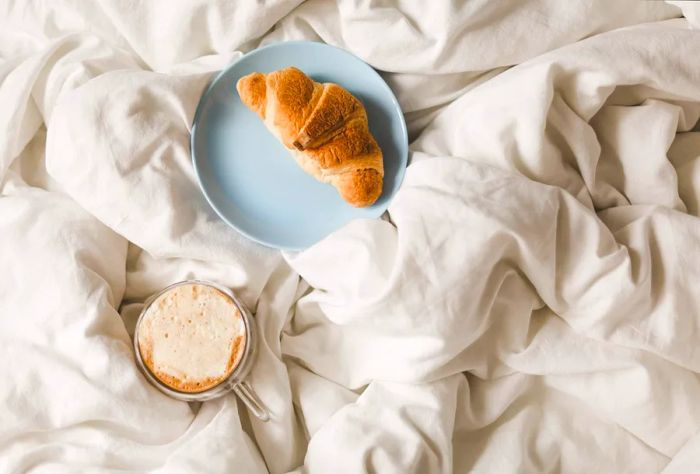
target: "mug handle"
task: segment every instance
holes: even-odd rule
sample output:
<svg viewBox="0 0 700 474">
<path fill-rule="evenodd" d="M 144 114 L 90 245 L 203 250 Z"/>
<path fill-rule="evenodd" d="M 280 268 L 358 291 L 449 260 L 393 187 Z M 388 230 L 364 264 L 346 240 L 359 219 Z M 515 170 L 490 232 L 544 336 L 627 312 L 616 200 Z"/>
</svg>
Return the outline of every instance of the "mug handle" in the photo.
<svg viewBox="0 0 700 474">
<path fill-rule="evenodd" d="M 270 420 L 270 416 L 268 411 L 251 386 L 247 381 L 244 380 L 234 385 L 233 390 L 236 394 L 245 404 L 254 415 L 263 422 L 266 422 Z"/>
</svg>

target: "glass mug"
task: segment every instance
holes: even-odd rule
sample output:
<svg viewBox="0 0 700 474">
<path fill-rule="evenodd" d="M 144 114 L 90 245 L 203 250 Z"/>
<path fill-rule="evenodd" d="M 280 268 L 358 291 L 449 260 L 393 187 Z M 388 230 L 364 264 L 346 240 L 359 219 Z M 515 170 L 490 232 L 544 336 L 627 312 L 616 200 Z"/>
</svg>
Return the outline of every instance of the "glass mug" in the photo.
<svg viewBox="0 0 700 474">
<path fill-rule="evenodd" d="M 253 364 L 257 351 L 257 332 L 252 315 L 244 304 L 240 302 L 232 291 L 212 282 L 201 280 L 186 280 L 168 286 L 147 299 L 136 323 L 134 335 L 134 346 L 137 364 L 140 370 L 152 385 L 170 397 L 187 402 L 201 402 L 220 397 L 232 391 L 239 397 L 256 417 L 263 421 L 269 421 L 269 413 L 249 383 L 245 379 Z M 185 392 L 179 391 L 167 385 L 158 379 L 144 363 L 139 346 L 139 330 L 142 319 L 153 302 L 159 297 L 170 290 L 179 286 L 191 284 L 206 286 L 213 288 L 228 296 L 240 312 L 245 327 L 246 343 L 241 357 L 237 364 L 227 378 L 214 386 L 199 392 Z"/>
</svg>

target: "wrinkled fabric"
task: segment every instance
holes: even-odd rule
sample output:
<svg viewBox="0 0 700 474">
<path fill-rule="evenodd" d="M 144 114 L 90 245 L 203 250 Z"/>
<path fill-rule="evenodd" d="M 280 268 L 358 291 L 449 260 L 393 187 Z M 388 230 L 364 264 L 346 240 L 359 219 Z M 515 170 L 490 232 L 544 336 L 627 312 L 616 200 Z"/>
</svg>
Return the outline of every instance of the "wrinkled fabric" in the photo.
<svg viewBox="0 0 700 474">
<path fill-rule="evenodd" d="M 0 341 L 0 472 L 270 472 L 275 473 L 652 472 L 687 473 L 700 469 L 700 219 L 700 37 L 697 8 L 688 2 L 586 1 L 463 2 L 353 1 L 85 2 L 0 1 Z M 301 253 L 281 253 L 248 241 L 218 219 L 199 191 L 189 155 L 189 132 L 199 98 L 214 73 L 260 45 L 295 39 L 322 41 L 349 50 L 380 71 L 404 109 L 411 140 L 408 170 L 384 220 L 357 220 Z M 270 423 L 260 422 L 232 395 L 193 406 L 166 397 L 148 384 L 135 367 L 131 336 L 144 299 L 168 284 L 190 278 L 210 279 L 235 290 L 255 314 L 261 337 L 258 359 L 249 379 L 272 414 Z"/>
</svg>

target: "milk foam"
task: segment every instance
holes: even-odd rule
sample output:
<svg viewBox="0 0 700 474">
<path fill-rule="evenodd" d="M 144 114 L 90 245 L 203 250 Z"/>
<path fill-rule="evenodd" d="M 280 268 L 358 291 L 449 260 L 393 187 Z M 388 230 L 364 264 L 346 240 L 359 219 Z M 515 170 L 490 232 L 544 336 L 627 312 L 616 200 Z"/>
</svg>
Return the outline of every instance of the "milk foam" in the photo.
<svg viewBox="0 0 700 474">
<path fill-rule="evenodd" d="M 154 368 L 168 375 L 185 380 L 200 380 L 225 376 L 230 370 L 229 364 L 236 339 L 240 337 L 245 338 L 245 325 L 238 309 L 228 296 L 212 287 L 198 284 L 188 284 L 173 288 L 157 298 L 145 313 L 139 329 L 139 341 L 149 342 L 152 349 L 151 357 Z"/>
</svg>

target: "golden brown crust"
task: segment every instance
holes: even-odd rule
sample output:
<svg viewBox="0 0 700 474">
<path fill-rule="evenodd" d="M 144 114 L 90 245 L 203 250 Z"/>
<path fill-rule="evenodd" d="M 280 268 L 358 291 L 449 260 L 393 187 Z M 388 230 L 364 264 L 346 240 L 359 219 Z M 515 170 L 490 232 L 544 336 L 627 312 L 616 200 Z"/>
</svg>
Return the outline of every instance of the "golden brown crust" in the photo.
<svg viewBox="0 0 700 474">
<path fill-rule="evenodd" d="M 353 120 L 322 146 L 305 150 L 306 154 L 318 162 L 322 168 L 336 168 L 340 166 L 347 166 L 351 171 L 355 170 L 362 159 L 368 156 L 371 160 L 369 168 L 376 168 L 379 164 L 381 175 L 383 175 L 383 162 L 376 163 L 375 157 L 381 154 L 381 150 L 365 124 L 358 120 Z M 348 160 L 349 155 L 353 160 Z"/>
<path fill-rule="evenodd" d="M 378 199 L 382 192 L 382 176 L 374 169 L 363 169 L 349 173 L 345 173 L 340 176 L 336 186 L 340 194 L 347 202 L 356 203 L 356 207 L 364 207 L 372 204 Z"/>
<path fill-rule="evenodd" d="M 260 73 L 253 73 L 238 81 L 237 88 L 239 95 L 244 102 L 246 106 L 258 114 L 263 120 L 265 117 L 266 92 L 265 75 Z"/>
<path fill-rule="evenodd" d="M 346 90 L 335 84 L 328 84 L 323 89 L 320 99 L 302 127 L 298 133 L 294 145 L 297 149 L 302 150 L 306 148 L 316 148 L 332 137 L 336 131 L 342 128 L 344 124 L 356 118 L 367 123 L 366 116 L 362 104 Z"/>
<path fill-rule="evenodd" d="M 239 79 L 237 88 L 243 103 L 258 114 L 288 149 L 294 153 L 298 161 L 305 161 L 304 169 L 319 180 L 333 184 L 338 190 L 342 198 L 353 206 L 364 207 L 373 204 L 381 194 L 384 174 L 382 152 L 369 130 L 365 109 L 359 100 L 337 84 L 320 84 L 313 81 L 301 71 L 292 67 L 266 74 L 254 73 Z M 264 79 L 265 92 L 260 90 L 261 75 Z"/>
<path fill-rule="evenodd" d="M 273 110 L 275 111 L 269 119 L 280 134 L 284 146 L 290 147 L 307 118 L 312 112 L 322 93 L 322 86 L 313 82 L 301 71 L 295 68 L 286 68 L 266 75 L 267 101 L 271 101 L 274 105 Z"/>
</svg>

